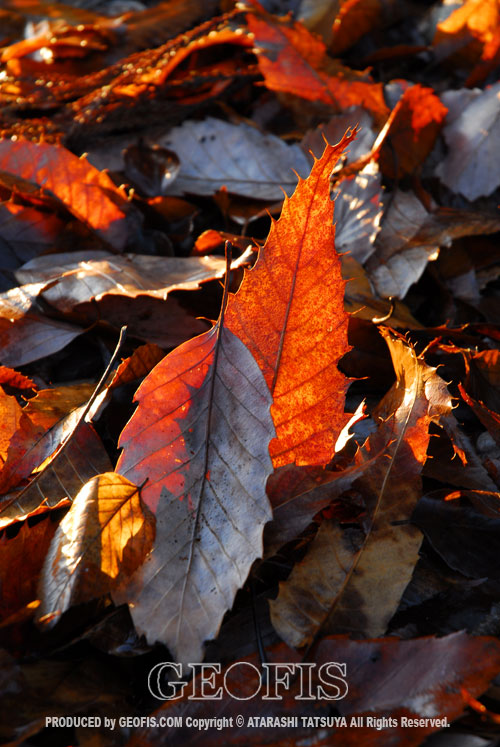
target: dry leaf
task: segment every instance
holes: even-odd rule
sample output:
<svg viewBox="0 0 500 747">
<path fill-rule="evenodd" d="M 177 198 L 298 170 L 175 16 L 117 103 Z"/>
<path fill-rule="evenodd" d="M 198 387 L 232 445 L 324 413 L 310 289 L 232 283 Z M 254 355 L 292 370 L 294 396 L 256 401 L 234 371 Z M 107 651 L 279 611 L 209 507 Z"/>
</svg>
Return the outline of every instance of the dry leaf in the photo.
<svg viewBox="0 0 500 747">
<path fill-rule="evenodd" d="M 79 158 L 61 146 L 26 141 L 1 140 L 0 145 L 0 169 L 25 179 L 38 185 L 55 197 L 79 219 L 93 229 L 107 242 L 116 249 L 122 250 L 131 236 L 127 216 L 132 210 L 123 191 L 117 189 L 108 175 L 95 169 L 83 158 Z"/>
<path fill-rule="evenodd" d="M 226 315 L 226 324 L 248 347 L 262 370 L 273 395 L 272 415 L 276 430 L 276 439 L 271 444 L 270 451 L 275 468 L 290 463 L 317 465 L 328 463 L 332 458 L 337 437 L 345 423 L 344 398 L 348 382 L 337 369 L 337 363 L 347 350 L 347 318 L 343 309 L 343 283 L 339 258 L 334 248 L 333 206 L 329 196 L 329 176 L 343 150 L 356 133 L 350 133 L 335 147 L 327 146 L 321 159 L 316 161 L 307 180 L 300 180 L 292 197 L 285 200 L 280 219 L 272 224 L 269 236 L 253 269 L 247 272 L 238 293 L 230 298 Z"/>
<path fill-rule="evenodd" d="M 37 612 L 38 620 L 49 614 L 51 626 L 71 606 L 113 591 L 131 575 L 144 560 L 154 540 L 154 516 L 142 505 L 139 488 L 121 475 L 109 472 L 93 478 L 80 490 L 71 507 L 59 526 L 53 539 L 41 575 L 39 592 L 42 603 Z"/>
<path fill-rule="evenodd" d="M 402 339 L 393 336 L 386 330 L 381 330 L 389 347 L 397 380 L 378 408 L 379 427 L 358 453 L 356 460 L 358 465 L 386 450 L 355 483 L 367 505 L 368 520 L 357 529 L 343 528 L 334 521 L 323 522 L 303 561 L 295 567 L 287 581 L 281 584 L 278 598 L 271 603 L 271 619 L 281 637 L 295 647 L 310 644 L 320 632 L 374 636 L 383 634 L 412 575 L 421 542 L 421 534 L 409 522 L 421 492 L 420 474 L 426 458 L 430 422 L 451 409 L 451 399 L 443 382 L 436 379 L 435 369 L 428 367 Z M 397 577 L 392 571 L 398 567 Z"/>
<path fill-rule="evenodd" d="M 203 660 L 203 641 L 216 635 L 225 612 L 232 606 L 235 594 L 245 581 L 253 561 L 262 555 L 262 527 L 272 517 L 264 485 L 272 469 L 267 446 L 274 433 L 269 410 L 271 399 L 261 372 L 242 342 L 219 322 L 213 329 L 179 347 L 160 362 L 137 391 L 138 409 L 121 434 L 122 453 L 116 470 L 139 483 L 148 480 L 143 489 L 143 500 L 156 516 L 157 526 L 156 540 L 152 552 L 126 588 L 115 597 L 119 602 L 127 601 L 137 630 L 144 633 L 150 641 L 160 640 L 167 645 L 176 659 L 184 663 Z"/>
<path fill-rule="evenodd" d="M 495 83 L 465 106 L 458 117 L 448 125 L 444 126 L 443 134 L 449 149 L 447 156 L 436 167 L 435 174 L 449 189 L 462 195 L 471 201 L 485 195 L 490 195 L 500 184 L 500 175 L 496 165 L 497 141 L 500 136 L 500 83 Z"/>
<path fill-rule="evenodd" d="M 173 129 L 158 142 L 178 154 L 181 164 L 180 172 L 169 192 L 176 194 L 188 193 L 200 195 L 211 195 L 224 186 L 231 193 L 264 200 L 274 201 L 283 199 L 283 190 L 290 196 L 298 182 L 294 171 L 300 176 L 306 176 L 309 171 L 308 160 L 298 144 L 288 145 L 282 139 L 270 134 L 265 134 L 245 123 L 233 124 L 209 117 L 201 121 L 188 120 L 178 127 Z"/>
</svg>

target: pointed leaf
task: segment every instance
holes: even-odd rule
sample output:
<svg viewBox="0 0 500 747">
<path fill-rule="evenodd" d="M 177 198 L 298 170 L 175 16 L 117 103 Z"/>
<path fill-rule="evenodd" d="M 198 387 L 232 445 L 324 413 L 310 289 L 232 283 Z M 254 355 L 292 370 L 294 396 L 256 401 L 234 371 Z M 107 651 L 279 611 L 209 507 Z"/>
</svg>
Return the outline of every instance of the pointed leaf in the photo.
<svg viewBox="0 0 500 747">
<path fill-rule="evenodd" d="M 343 110 L 353 105 L 361 105 L 372 114 L 378 122 L 383 123 L 387 117 L 389 112 L 385 103 L 381 84 L 369 81 L 361 73 L 357 73 L 326 56 L 326 47 L 318 36 L 310 32 L 300 23 L 291 24 L 288 19 L 280 20 L 272 16 L 261 14 L 248 16 L 248 27 L 254 38 L 254 51 L 257 56 L 260 70 L 269 89 L 289 93 L 311 101 L 320 101 L 338 111 Z"/>
<path fill-rule="evenodd" d="M 141 385 L 137 393 L 138 409 L 123 431 L 120 441 L 123 451 L 116 470 L 140 484 L 147 478 L 143 491 L 144 501 L 157 517 L 157 536 L 152 552 L 124 591 L 114 597 L 119 601 L 128 601 L 136 629 L 145 633 L 149 641 L 162 640 L 180 662 L 201 661 L 203 641 L 216 635 L 224 614 L 232 605 L 235 594 L 245 581 L 253 561 L 262 555 L 262 527 L 272 516 L 265 490 L 266 480 L 272 469 L 267 447 L 274 432 L 269 411 L 271 398 L 263 377 L 251 354 L 239 339 L 219 323 L 212 330 L 182 345 L 161 361 Z"/>
<path fill-rule="evenodd" d="M 112 469 L 109 457 L 99 437 L 90 424 L 83 422 L 73 435 L 64 451 L 58 452 L 46 466 L 41 476 L 37 481 L 33 480 L 22 490 L 2 496 L 0 507 L 0 529 L 16 522 L 37 514 L 42 506 L 46 510 L 58 507 L 62 501 L 73 501 L 82 487 L 94 476 Z"/>
<path fill-rule="evenodd" d="M 327 146 L 321 159 L 316 160 L 309 177 L 300 181 L 292 197 L 285 200 L 280 220 L 273 222 L 269 236 L 254 268 L 246 273 L 238 293 L 229 299 L 225 324 L 247 345 L 262 370 L 273 395 L 272 413 L 277 437 L 271 444 L 270 451 L 275 468 L 294 461 L 298 464 L 327 464 L 333 457 L 335 440 L 345 423 L 344 399 L 348 381 L 337 369 L 338 360 L 347 352 L 347 317 L 343 308 L 344 285 L 339 258 L 334 248 L 333 204 L 330 199 L 329 176 L 343 150 L 356 134 L 350 132 L 335 146 Z"/>
</svg>

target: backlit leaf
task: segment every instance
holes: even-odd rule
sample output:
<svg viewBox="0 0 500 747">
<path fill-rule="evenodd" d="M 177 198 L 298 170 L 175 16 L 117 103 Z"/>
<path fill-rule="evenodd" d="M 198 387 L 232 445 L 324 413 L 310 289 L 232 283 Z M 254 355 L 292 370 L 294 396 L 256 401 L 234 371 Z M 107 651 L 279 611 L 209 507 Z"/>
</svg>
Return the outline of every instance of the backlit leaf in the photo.
<svg viewBox="0 0 500 747">
<path fill-rule="evenodd" d="M 123 192 L 116 187 L 108 175 L 97 170 L 84 159 L 78 157 L 61 146 L 27 141 L 0 140 L 0 169 L 21 177 L 42 187 L 61 201 L 75 216 L 88 225 L 116 249 L 123 249 L 129 237 L 129 229 L 126 218 L 127 213 L 132 212 Z"/>
<path fill-rule="evenodd" d="M 59 526 L 53 539 L 41 575 L 39 591 L 42 603 L 36 615 L 40 618 L 51 613 L 51 623 L 55 623 L 60 615 L 72 605 L 108 593 L 124 581 L 124 577 L 130 576 L 143 561 L 154 539 L 154 519 L 151 513 L 142 507 L 138 488 L 121 475 L 111 472 L 94 477 L 80 490 L 71 507 Z"/>
<path fill-rule="evenodd" d="M 308 178 L 300 181 L 292 197 L 285 200 L 280 219 L 272 224 L 269 236 L 253 269 L 247 272 L 238 293 L 229 299 L 225 323 L 249 348 L 263 372 L 273 396 L 272 414 L 276 429 L 276 439 L 271 443 L 270 450 L 275 468 L 294 461 L 298 464 L 327 464 L 333 456 L 335 440 L 345 423 L 344 398 L 348 382 L 337 369 L 337 363 L 347 350 L 347 317 L 343 309 L 344 282 L 341 277 L 340 261 L 334 246 L 333 205 L 330 199 L 329 176 L 343 150 L 354 136 L 351 132 L 337 146 L 326 146 L 323 156 L 316 161 Z"/>
</svg>

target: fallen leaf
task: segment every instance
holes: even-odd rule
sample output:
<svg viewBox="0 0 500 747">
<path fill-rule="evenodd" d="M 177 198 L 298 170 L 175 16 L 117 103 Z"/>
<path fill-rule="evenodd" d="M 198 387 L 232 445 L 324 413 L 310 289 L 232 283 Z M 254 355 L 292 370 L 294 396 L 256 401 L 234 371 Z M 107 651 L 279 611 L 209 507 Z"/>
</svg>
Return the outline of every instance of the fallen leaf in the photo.
<svg viewBox="0 0 500 747">
<path fill-rule="evenodd" d="M 77 326 L 42 316 L 34 305 L 37 297 L 47 284 L 42 283 L 13 288 L 0 294 L 0 338 L 1 360 L 2 364 L 9 367 L 18 367 L 52 354 L 63 348 L 82 333 L 82 329 Z"/>
<path fill-rule="evenodd" d="M 83 158 L 79 158 L 63 147 L 46 143 L 34 143 L 27 140 L 17 141 L 3 139 L 0 143 L 0 169 L 25 179 L 38 185 L 55 197 L 80 220 L 86 224 L 107 242 L 117 250 L 122 250 L 127 242 L 132 237 L 130 221 L 126 218 L 132 215 L 132 209 L 123 191 L 118 189 L 106 173 L 98 171 Z"/>
<path fill-rule="evenodd" d="M 347 129 L 352 126 L 352 122 L 356 122 L 360 129 L 356 135 L 356 139 L 349 144 L 349 149 L 344 153 L 342 158 L 348 163 L 356 161 L 370 152 L 377 136 L 373 129 L 373 119 L 369 113 L 360 106 L 351 106 L 343 113 L 333 115 L 326 123 L 322 123 L 307 132 L 301 142 L 301 146 L 305 153 L 320 158 L 324 150 L 325 140 L 330 143 L 335 143 L 340 141 Z"/>
<path fill-rule="evenodd" d="M 22 391 L 31 390 L 34 392 L 38 389 L 34 381 L 28 377 L 13 369 L 4 366 L 0 366 L 0 384 L 5 390 L 5 387 Z"/>
<path fill-rule="evenodd" d="M 203 641 L 216 635 L 224 614 L 232 605 L 236 591 L 245 581 L 253 561 L 262 555 L 262 527 L 272 517 L 264 486 L 271 469 L 267 446 L 274 433 L 269 409 L 271 401 L 263 376 L 243 343 L 219 321 L 213 329 L 179 347 L 162 360 L 140 386 L 136 395 L 139 407 L 121 434 L 120 443 L 123 449 L 116 470 L 139 484 L 148 479 L 143 489 L 143 500 L 156 516 L 157 528 L 155 544 L 146 561 L 124 590 L 113 596 L 119 602 L 127 601 L 137 630 L 144 633 L 150 642 L 164 641 L 177 660 L 185 663 L 203 659 Z"/>
<path fill-rule="evenodd" d="M 376 163 L 372 162 L 357 174 L 345 178 L 336 183 L 333 192 L 333 196 L 335 200 L 335 217 L 336 229 L 335 242 L 336 250 L 340 253 L 349 252 L 352 257 L 359 262 L 364 263 L 375 250 L 374 243 L 380 228 L 380 223 L 382 215 L 382 197 L 381 176 Z"/>
<path fill-rule="evenodd" d="M 298 144 L 287 145 L 282 139 L 270 134 L 265 134 L 245 123 L 234 124 L 210 117 L 200 121 L 189 120 L 171 130 L 158 141 L 164 147 L 175 151 L 180 160 L 181 166 L 179 174 L 169 191 L 176 194 L 188 193 L 199 195 L 211 195 L 224 186 L 231 193 L 264 200 L 282 200 L 284 191 L 289 195 L 294 191 L 297 181 L 295 172 L 300 176 L 305 176 L 309 171 L 308 160 Z"/>
<path fill-rule="evenodd" d="M 408 307 L 402 302 L 397 299 L 392 299 L 391 302 L 379 298 L 374 291 L 367 272 L 360 263 L 346 254 L 341 256 L 342 266 L 342 274 L 346 284 L 344 304 L 345 310 L 351 315 L 356 315 L 356 319 L 375 320 L 382 320 L 386 323 L 390 323 L 393 328 L 418 329 L 422 327 L 412 315 Z"/>
<path fill-rule="evenodd" d="M 23 523 L 18 533 L 14 538 L 8 539 L 5 534 L 0 540 L 0 582 L 2 590 L 2 600 L 0 606 L 0 616 L 3 621 L 37 598 L 37 585 L 39 575 L 57 525 L 47 517 L 30 528 L 27 522 Z"/>
<path fill-rule="evenodd" d="M 285 200 L 279 221 L 273 222 L 269 236 L 253 269 L 246 272 L 238 293 L 230 298 L 226 315 L 226 324 L 248 347 L 261 369 L 273 396 L 272 414 L 276 429 L 276 439 L 271 443 L 270 452 L 275 468 L 295 461 L 299 465 L 327 464 L 332 458 L 337 437 L 345 424 L 344 397 L 348 382 L 337 368 L 338 361 L 347 351 L 347 317 L 343 309 L 344 284 L 341 277 L 340 261 L 334 247 L 333 206 L 329 196 L 329 176 L 340 154 L 356 133 L 348 133 L 337 146 L 327 146 L 321 159 L 316 161 L 307 180 L 300 180 L 292 197 Z"/>
<path fill-rule="evenodd" d="M 444 122 L 448 110 L 431 88 L 416 84 L 406 89 L 391 116 L 390 125 L 380 151 L 379 159 L 380 167 L 383 173 L 393 179 L 400 179 L 405 175 L 414 173 L 423 163 L 431 151 Z"/>
<path fill-rule="evenodd" d="M 272 622 L 280 636 L 291 645 L 299 647 L 312 643 L 320 633 L 345 633 L 370 636 L 382 635 L 395 611 L 416 564 L 422 539 L 418 530 L 409 523 L 421 491 L 420 473 L 426 458 L 430 422 L 451 409 L 451 399 L 443 382 L 436 382 L 435 369 L 427 366 L 403 340 L 381 329 L 390 351 L 396 374 L 396 382 L 380 404 L 377 411 L 378 429 L 358 452 L 356 459 L 358 466 L 372 457 L 373 463 L 354 484 L 366 501 L 368 518 L 357 528 L 343 528 L 334 520 L 323 522 L 303 561 L 296 565 L 286 582 L 281 583 L 278 598 L 270 603 Z M 391 571 L 398 566 L 397 578 Z"/>
<path fill-rule="evenodd" d="M 99 301 L 106 295 L 111 294 L 135 298 L 146 295 L 165 300 L 169 292 L 176 290 L 197 290 L 202 282 L 223 277 L 226 267 L 224 258 L 214 256 L 190 257 L 162 257 L 134 254 L 114 255 L 97 250 L 93 252 L 83 251 L 47 255 L 32 260 L 16 271 L 16 276 L 21 283 L 51 282 L 50 287 L 41 291 L 45 300 L 62 312 L 71 312 L 76 305 L 85 303 L 93 299 Z M 248 254 L 235 260 L 231 265 L 234 270 L 246 261 Z"/>
<path fill-rule="evenodd" d="M 41 475 L 35 475 L 36 480 L 32 480 L 22 489 L 2 496 L 0 507 L 0 529 L 8 526 L 16 521 L 21 521 L 38 513 L 41 506 L 43 511 L 60 507 L 62 501 L 73 500 L 83 485 L 97 474 L 111 470 L 112 465 L 101 441 L 92 426 L 87 423 L 82 423 L 70 440 L 68 445 L 62 453 L 56 453 Z"/>
<path fill-rule="evenodd" d="M 333 23 L 333 36 L 330 46 L 331 53 L 335 56 L 339 56 L 357 42 L 363 35 L 379 25 L 383 9 L 387 13 L 380 0 L 346 0 L 340 4 L 340 8 Z"/>
<path fill-rule="evenodd" d="M 270 691 L 277 687 L 279 699 L 264 698 L 265 689 L 259 679 L 262 664 L 256 654 L 215 674 L 204 692 L 214 693 L 226 683 L 232 695 L 222 694 L 222 699 L 188 700 L 192 684 L 187 687 L 181 698 L 167 702 L 154 712 L 155 718 L 185 716 L 187 708 L 191 718 L 218 718 L 222 712 L 228 718 L 243 714 L 244 726 L 236 728 L 228 727 L 225 731 L 226 738 L 234 745 L 295 744 L 299 741 L 315 744 L 355 747 L 362 744 L 384 747 L 391 743 L 411 747 L 421 745 L 424 737 L 441 728 L 431 720 L 446 717 L 449 723 L 466 711 L 467 703 L 461 693 L 462 686 L 476 696 L 484 692 L 500 666 L 500 649 L 496 637 L 473 637 L 460 632 L 438 638 L 429 636 L 410 640 L 387 638 L 365 641 L 350 640 L 345 637 L 329 637 L 319 642 L 313 661 L 317 666 L 311 669 L 313 693 L 317 684 L 317 667 L 329 662 L 345 662 L 349 692 L 347 697 L 334 700 L 336 712 L 350 724 L 350 717 L 363 715 L 362 726 L 340 729 L 332 717 L 332 702 L 304 698 L 302 678 L 278 669 L 278 676 L 285 676 L 281 687 L 271 679 Z M 130 741 L 130 747 L 156 747 L 167 739 L 169 745 L 185 745 L 187 740 L 193 744 L 193 734 L 184 721 L 178 727 L 173 719 L 170 727 L 148 726 L 137 730 Z M 283 663 L 298 664 L 301 658 L 283 643 L 272 647 L 268 653 L 271 665 Z M 214 747 L 221 743 L 215 720 L 196 740 L 205 747 Z M 286 717 L 295 712 L 299 703 L 303 719 L 298 722 L 267 722 L 267 718 Z M 407 728 L 401 726 L 401 717 L 410 719 L 425 718 L 430 720 Z M 320 731 L 315 719 L 329 716 L 332 722 L 324 721 Z M 392 718 L 393 722 L 368 722 L 369 718 Z M 265 718 L 266 729 L 258 728 L 261 718 Z M 196 685 L 198 693 L 202 684 L 198 681 Z M 339 683 L 336 696 L 342 693 Z M 367 675 L 372 686 L 367 688 Z M 334 674 L 341 679 L 339 669 Z M 333 686 L 328 693 L 334 695 Z"/>
<path fill-rule="evenodd" d="M 40 580 L 39 592 L 42 603 L 37 611 L 38 620 L 50 614 L 50 626 L 56 623 L 61 614 L 71 606 L 111 592 L 138 568 L 151 548 L 154 538 L 154 517 L 142 504 L 139 488 L 121 475 L 109 471 L 93 478 L 83 486 L 74 500 L 70 509 L 58 527 L 46 557 Z"/>
<path fill-rule="evenodd" d="M 496 83 L 483 92 L 462 109 L 460 115 L 443 129 L 443 134 L 449 149 L 448 153 L 435 169 L 435 174 L 448 188 L 472 201 L 484 195 L 490 195 L 500 184 L 500 176 L 495 166 L 496 142 L 500 135 L 500 102 L 499 97 L 500 83 Z"/>
<path fill-rule="evenodd" d="M 1 255 L 0 264 L 3 269 L 17 269 L 19 266 L 52 247 L 57 242 L 58 234 L 62 231 L 63 223 L 56 215 L 43 212 L 34 208 L 24 206 L 9 202 L 0 204 L 0 247 Z"/>
<path fill-rule="evenodd" d="M 450 567 L 471 578 L 500 578 L 500 566 L 496 549 L 496 543 L 500 530 L 500 494 L 497 492 L 497 516 L 486 515 L 475 506 L 471 506 L 468 500 L 462 499 L 449 500 L 429 495 L 422 497 L 414 513 L 413 521 L 419 527 L 434 549 Z M 490 499 L 496 494 L 490 493 Z"/>
<path fill-rule="evenodd" d="M 249 32 L 254 35 L 254 51 L 257 56 L 259 68 L 265 80 L 266 85 L 270 90 L 288 93 L 310 101 L 320 101 L 338 112 L 352 105 L 360 105 L 372 114 L 377 122 L 383 123 L 387 118 L 389 112 L 385 103 L 381 85 L 365 79 L 359 74 L 327 58 L 325 45 L 320 38 L 310 32 L 300 23 L 277 19 L 270 16 L 250 14 L 247 18 Z"/>
</svg>

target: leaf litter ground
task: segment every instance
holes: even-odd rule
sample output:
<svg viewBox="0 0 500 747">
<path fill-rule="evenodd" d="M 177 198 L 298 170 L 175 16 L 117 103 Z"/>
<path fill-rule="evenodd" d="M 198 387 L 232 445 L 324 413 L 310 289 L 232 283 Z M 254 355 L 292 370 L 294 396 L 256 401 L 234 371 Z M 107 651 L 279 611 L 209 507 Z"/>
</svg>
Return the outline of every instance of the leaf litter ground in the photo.
<svg viewBox="0 0 500 747">
<path fill-rule="evenodd" d="M 184 728 L 46 729 L 46 715 L 157 716 L 283 716 L 297 713 L 297 679 L 290 679 L 281 700 L 172 701 L 160 706 L 147 690 L 147 673 L 159 662 L 219 661 L 217 688 L 236 661 L 249 664 L 345 661 L 350 694 L 299 706 L 301 716 L 366 719 L 357 730 L 305 721 L 296 727 L 227 729 L 223 738 L 233 744 L 454 745 L 461 736 L 483 746 L 496 744 L 500 707 L 496 684 L 500 674 L 498 545 L 500 496 L 498 118 L 500 9 L 496 0 L 414 4 L 363 0 L 256 4 L 169 2 L 131 3 L 126 14 L 107 3 L 30 4 L 10 0 L 1 11 L 0 140 L 0 566 L 3 672 L 0 732 L 3 742 L 32 745 L 216 744 L 222 732 L 195 733 Z M 234 694 L 246 698 L 256 683 L 238 673 L 231 680 Z M 230 273 L 222 257 L 227 240 L 234 246 Z M 113 356 L 121 326 L 129 326 L 124 346 Z M 450 730 L 424 719 L 447 716 Z M 382 731 L 364 717 L 387 719 Z"/>
</svg>

